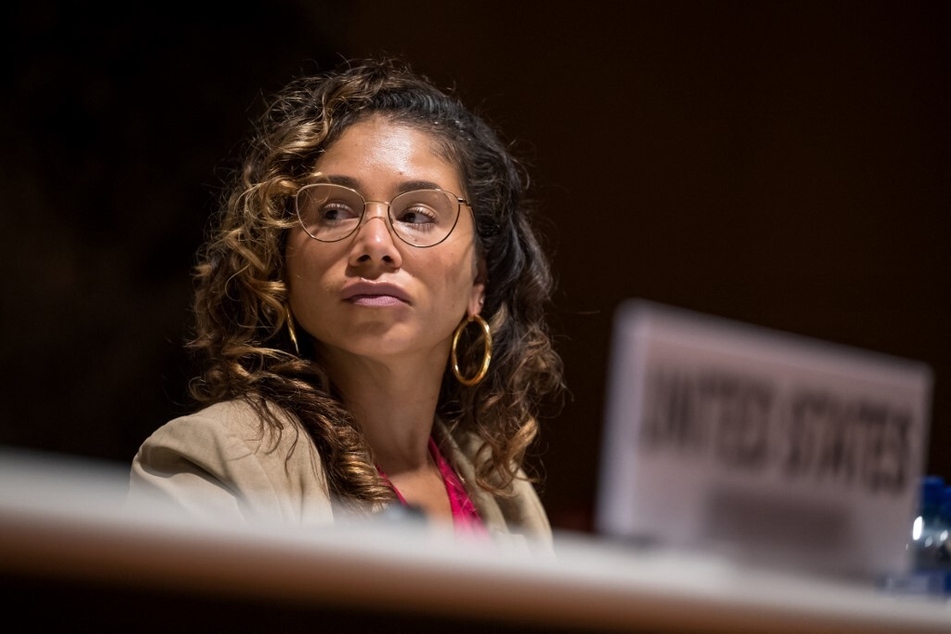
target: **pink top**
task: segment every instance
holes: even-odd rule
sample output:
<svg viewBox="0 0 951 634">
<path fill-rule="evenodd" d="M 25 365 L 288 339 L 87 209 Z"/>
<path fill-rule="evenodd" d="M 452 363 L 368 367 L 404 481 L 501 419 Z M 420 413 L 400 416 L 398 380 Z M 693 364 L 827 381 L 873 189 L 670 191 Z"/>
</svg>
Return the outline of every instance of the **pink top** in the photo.
<svg viewBox="0 0 951 634">
<path fill-rule="evenodd" d="M 459 535 L 472 536 L 488 535 L 486 529 L 477 509 L 468 494 L 464 486 L 448 462 L 442 455 L 434 439 L 429 437 L 429 450 L 442 477 L 448 494 L 455 532 Z M 390 483 L 397 497 L 403 505 L 408 504 L 397 488 Z M 380 474 L 387 478 L 381 469 Z"/>
</svg>

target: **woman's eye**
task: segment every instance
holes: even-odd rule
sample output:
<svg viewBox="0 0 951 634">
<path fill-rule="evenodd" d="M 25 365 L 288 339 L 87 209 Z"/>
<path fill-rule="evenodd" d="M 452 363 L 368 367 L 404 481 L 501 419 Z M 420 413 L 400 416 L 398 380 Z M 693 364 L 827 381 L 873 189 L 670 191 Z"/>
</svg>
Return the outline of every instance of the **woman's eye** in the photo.
<svg viewBox="0 0 951 634">
<path fill-rule="evenodd" d="M 343 221 L 356 218 L 359 216 L 351 206 L 341 203 L 326 203 L 321 207 L 320 214 L 321 221 L 332 222 Z"/>
<path fill-rule="evenodd" d="M 417 205 L 404 209 L 396 218 L 398 222 L 409 224 L 423 224 L 436 222 L 437 218 L 437 214 L 429 207 L 421 205 Z"/>
</svg>

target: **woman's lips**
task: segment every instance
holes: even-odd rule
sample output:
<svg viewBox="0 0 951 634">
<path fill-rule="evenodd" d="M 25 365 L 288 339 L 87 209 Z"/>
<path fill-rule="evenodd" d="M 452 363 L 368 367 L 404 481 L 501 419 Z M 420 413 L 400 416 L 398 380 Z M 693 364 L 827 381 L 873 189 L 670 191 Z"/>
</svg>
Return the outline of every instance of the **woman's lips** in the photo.
<svg viewBox="0 0 951 634">
<path fill-rule="evenodd" d="M 353 304 L 362 306 L 381 307 L 397 305 L 404 303 L 403 300 L 391 295 L 377 295 L 362 294 L 352 296 L 346 300 Z"/>
<path fill-rule="evenodd" d="M 409 299 L 406 293 L 398 286 L 393 284 L 376 282 L 376 283 L 362 281 L 345 286 L 342 295 L 343 300 L 356 305 L 374 307 L 383 307 L 409 303 Z"/>
</svg>

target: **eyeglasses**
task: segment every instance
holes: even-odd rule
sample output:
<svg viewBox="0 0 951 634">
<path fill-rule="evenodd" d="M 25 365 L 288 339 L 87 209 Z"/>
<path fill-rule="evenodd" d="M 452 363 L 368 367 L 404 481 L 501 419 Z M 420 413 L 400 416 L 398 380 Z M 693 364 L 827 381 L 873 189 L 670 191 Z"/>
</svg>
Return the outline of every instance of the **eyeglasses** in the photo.
<svg viewBox="0 0 951 634">
<path fill-rule="evenodd" d="M 296 212 L 301 225 L 309 236 L 321 242 L 334 242 L 342 240 L 354 234 L 364 222 L 368 205 L 372 202 L 387 205 L 387 220 L 394 234 L 409 245 L 422 248 L 435 246 L 445 240 L 453 230 L 458 221 L 462 205 L 468 206 L 468 202 L 452 193 L 439 189 L 420 189 L 401 193 L 389 201 L 368 201 L 358 192 L 348 187 L 329 183 L 316 183 L 302 186 L 295 196 Z"/>
</svg>

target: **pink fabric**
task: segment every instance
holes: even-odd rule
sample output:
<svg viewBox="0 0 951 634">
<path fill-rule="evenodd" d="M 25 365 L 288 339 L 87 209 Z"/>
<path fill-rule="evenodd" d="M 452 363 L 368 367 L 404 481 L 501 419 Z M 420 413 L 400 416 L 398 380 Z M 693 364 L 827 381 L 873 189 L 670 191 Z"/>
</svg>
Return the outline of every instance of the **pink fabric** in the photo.
<svg viewBox="0 0 951 634">
<path fill-rule="evenodd" d="M 455 530 L 458 534 L 473 535 L 482 535 L 487 534 L 484 524 L 475 506 L 462 483 L 452 468 L 442 455 L 434 439 L 430 436 L 429 443 L 429 449 L 443 478 L 449 497 Z"/>
<path fill-rule="evenodd" d="M 460 535 L 469 536 L 484 536 L 488 534 L 484 524 L 475 506 L 462 483 L 448 462 L 442 455 L 434 439 L 430 436 L 429 443 L 429 450 L 441 475 L 448 494 L 455 532 Z M 400 502 L 405 505 L 408 503 L 396 487 L 389 482 Z M 383 477 L 387 479 L 385 473 L 378 469 Z"/>
</svg>

